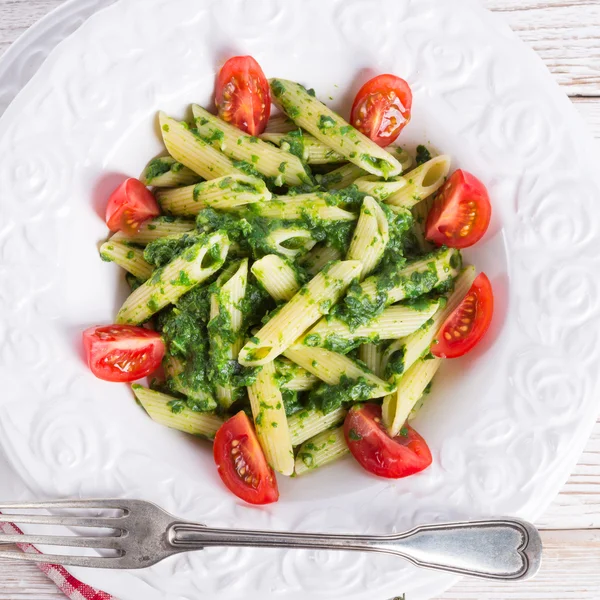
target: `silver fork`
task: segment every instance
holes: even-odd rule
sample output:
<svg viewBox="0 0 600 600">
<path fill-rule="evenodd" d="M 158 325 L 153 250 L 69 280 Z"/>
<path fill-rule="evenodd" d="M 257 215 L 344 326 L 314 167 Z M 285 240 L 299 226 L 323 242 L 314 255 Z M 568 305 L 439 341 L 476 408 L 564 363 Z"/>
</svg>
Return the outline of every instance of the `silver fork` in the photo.
<svg viewBox="0 0 600 600">
<path fill-rule="evenodd" d="M 96 511 L 121 511 L 118 516 L 83 516 L 36 514 L 0 514 L 0 522 L 90 528 L 104 528 L 111 531 L 106 535 L 91 536 L 17 535 L 0 534 L 0 542 L 112 550 L 113 556 L 83 556 L 60 554 L 28 554 L 0 549 L 0 559 L 6 558 L 71 566 L 118 569 L 136 569 L 148 567 L 170 556 L 183 552 L 218 546 L 364 551 L 397 555 L 420 567 L 495 580 L 524 580 L 536 575 L 541 563 L 542 545 L 539 534 L 534 526 L 524 521 L 511 518 L 421 526 L 404 533 L 382 536 L 237 530 L 206 527 L 201 524 L 179 520 L 154 504 L 138 500 L 103 499 L 99 500 L 72 500 L 32 503 L 0 503 L 0 511 L 37 509 L 62 510 L 92 509 Z"/>
</svg>

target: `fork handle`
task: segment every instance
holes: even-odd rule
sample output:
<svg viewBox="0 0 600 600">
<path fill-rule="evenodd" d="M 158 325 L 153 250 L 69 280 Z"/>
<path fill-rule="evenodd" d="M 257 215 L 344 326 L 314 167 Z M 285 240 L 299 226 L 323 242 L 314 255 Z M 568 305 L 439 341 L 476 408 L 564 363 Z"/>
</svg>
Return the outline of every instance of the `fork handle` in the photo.
<svg viewBox="0 0 600 600">
<path fill-rule="evenodd" d="M 511 518 L 469 522 L 461 522 L 421 526 L 405 533 L 381 536 L 236 530 L 208 528 L 202 525 L 190 523 L 175 523 L 169 528 L 168 538 L 173 548 L 183 551 L 199 549 L 211 546 L 224 546 L 366 551 L 398 555 L 421 567 L 494 580 L 517 580 L 528 579 L 536 574 L 541 564 L 542 543 L 537 529 L 527 522 Z"/>
</svg>

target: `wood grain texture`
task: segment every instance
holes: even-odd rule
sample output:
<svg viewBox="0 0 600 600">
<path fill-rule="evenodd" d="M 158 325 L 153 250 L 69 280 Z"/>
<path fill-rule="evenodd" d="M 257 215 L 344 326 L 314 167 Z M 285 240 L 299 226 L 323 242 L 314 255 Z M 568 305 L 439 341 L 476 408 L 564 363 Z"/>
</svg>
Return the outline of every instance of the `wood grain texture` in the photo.
<svg viewBox="0 0 600 600">
<path fill-rule="evenodd" d="M 590 130 L 596 139 L 600 140 L 600 97 L 572 97 L 571 99 L 583 118 L 589 126 Z M 599 95 L 600 93 L 600 84 L 599 86 Z"/>
<path fill-rule="evenodd" d="M 575 529 L 596 528 L 600 533 L 600 420 L 599 420 L 587 444 L 584 452 L 560 494 L 545 513 L 536 523 L 541 527 L 552 529 Z M 600 599 L 600 587 L 597 594 Z M 600 571 L 600 563 L 597 566 Z"/>
<path fill-rule="evenodd" d="M 26 564 L 16 561 L 3 561 L 0 565 L 0 600 L 65 600 L 65 596 L 56 587 L 38 568 L 30 564 Z M 16 550 L 14 546 L 3 546 L 3 549 Z"/>
<path fill-rule="evenodd" d="M 597 425 L 585 451 L 563 490 L 539 521 L 545 548 L 543 569 L 535 580 L 519 584 L 500 584 L 465 579 L 439 600 L 600 600 L 600 420 Z M 481 0 L 483 5 L 499 13 L 527 44 L 536 50 L 574 103 L 596 137 L 600 140 L 600 0 Z M 14 561 L 0 563 L 0 600 L 56 600 L 64 597 L 35 566 Z M 0 0 L 0 55 L 25 30 L 52 9 L 62 4 L 63 0 Z"/>
<path fill-rule="evenodd" d="M 551 71 L 570 95 L 597 96 L 600 85 L 600 0 L 483 0 L 484 4 L 490 9 L 500 12 L 512 28 L 519 34 L 521 38 L 536 50 Z"/>
</svg>

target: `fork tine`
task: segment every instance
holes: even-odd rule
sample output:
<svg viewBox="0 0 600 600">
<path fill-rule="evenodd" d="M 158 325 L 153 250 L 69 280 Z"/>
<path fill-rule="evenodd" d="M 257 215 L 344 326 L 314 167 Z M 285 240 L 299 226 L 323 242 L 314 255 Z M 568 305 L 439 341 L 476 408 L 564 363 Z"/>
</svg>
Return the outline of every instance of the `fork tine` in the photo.
<svg viewBox="0 0 600 600">
<path fill-rule="evenodd" d="M 92 499 L 90 500 L 65 500 L 34 502 L 8 502 L 0 503 L 0 511 L 7 510 L 51 509 L 53 508 L 64 509 L 76 509 L 80 508 L 87 509 L 114 509 L 129 510 L 130 506 L 133 506 L 135 501 L 118 499 Z"/>
<path fill-rule="evenodd" d="M 6 514 L 0 514 L 0 523 L 13 523 L 30 524 L 53 525 L 80 527 L 95 527 L 111 529 L 121 529 L 126 517 L 78 517 L 70 516 L 36 515 Z"/>
<path fill-rule="evenodd" d="M 106 558 L 49 554 L 33 554 L 16 551 L 4 551 L 0 550 L 0 559 L 16 560 L 21 561 L 68 566 L 99 568 L 109 568 L 113 569 L 126 568 L 126 564 L 121 557 L 110 557 Z"/>
<path fill-rule="evenodd" d="M 113 536 L 100 537 L 66 536 L 37 535 L 21 534 L 4 534 L 0 533 L 0 542 L 29 544 L 40 545 L 49 545 L 84 548 L 98 548 L 119 550 L 122 546 L 122 538 Z"/>
</svg>

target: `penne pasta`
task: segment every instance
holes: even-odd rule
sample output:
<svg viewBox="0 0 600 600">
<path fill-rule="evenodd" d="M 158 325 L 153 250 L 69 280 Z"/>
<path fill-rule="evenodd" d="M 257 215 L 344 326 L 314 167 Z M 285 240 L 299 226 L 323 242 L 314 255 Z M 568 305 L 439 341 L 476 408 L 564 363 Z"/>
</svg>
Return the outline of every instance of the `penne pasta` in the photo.
<svg viewBox="0 0 600 600">
<path fill-rule="evenodd" d="M 458 275 L 461 263 L 461 256 L 459 250 L 442 248 L 423 258 L 410 263 L 390 277 L 388 273 L 372 276 L 363 281 L 359 286 L 354 286 L 349 292 L 345 300 L 346 306 L 352 310 L 352 314 L 364 323 L 367 308 L 376 313 L 383 311 L 384 307 L 408 298 L 414 298 L 429 292 L 438 285 L 452 279 Z"/>
<path fill-rule="evenodd" d="M 358 221 L 346 258 L 348 260 L 360 260 L 362 264 L 361 280 L 371 273 L 377 266 L 383 256 L 390 239 L 388 221 L 383 210 L 372 197 L 368 196 L 363 200 Z"/>
<path fill-rule="evenodd" d="M 295 295 L 301 285 L 296 268 L 289 262 L 277 255 L 268 255 L 253 263 L 251 270 L 255 277 L 271 297 L 277 302 L 287 302 Z"/>
<path fill-rule="evenodd" d="M 301 339 L 302 343 L 311 347 L 317 346 L 330 348 L 344 353 L 352 349 L 356 344 L 351 343 L 357 340 L 363 343 L 367 341 L 376 342 L 404 337 L 418 330 L 435 314 L 439 306 L 438 302 L 431 302 L 425 308 L 397 305 L 389 307 L 367 324 L 350 329 L 347 323 L 337 318 L 324 318 Z"/>
<path fill-rule="evenodd" d="M 163 268 L 155 271 L 150 279 L 143 284 L 128 297 L 117 315 L 116 322 L 120 324 L 131 324 L 138 325 L 145 322 L 154 314 L 177 299 L 220 269 L 226 258 L 229 246 L 229 240 L 225 234 L 217 232 L 212 234 L 203 236 L 201 240 L 186 250 Z"/>
<path fill-rule="evenodd" d="M 274 361 L 277 374 L 278 382 L 280 387 L 290 391 L 307 391 L 313 388 L 319 381 L 316 377 L 298 365 L 287 359 L 280 357 Z"/>
<path fill-rule="evenodd" d="M 385 201 L 390 205 L 411 208 L 420 202 L 433 194 L 442 186 L 445 181 L 450 169 L 450 157 L 446 155 L 442 155 L 432 159 L 406 174 L 404 178 L 407 184 L 388 196 Z"/>
<path fill-rule="evenodd" d="M 214 411 L 217 407 L 217 403 L 212 394 L 208 391 L 199 387 L 192 389 L 188 384 L 184 382 L 183 375 L 186 369 L 185 362 L 181 359 L 172 355 L 167 354 L 163 360 L 163 368 L 167 377 L 167 383 L 170 389 L 181 394 L 194 401 L 194 407 L 202 407 L 198 412 L 209 412 Z"/>
<path fill-rule="evenodd" d="M 160 238 L 186 233 L 195 229 L 195 225 L 194 221 L 185 219 L 180 219 L 172 217 L 158 217 L 144 222 L 137 233 L 129 234 L 120 231 L 116 232 L 110 239 L 111 242 L 116 242 L 144 246 Z"/>
<path fill-rule="evenodd" d="M 344 435 L 343 426 L 338 428 L 321 433 L 304 443 L 298 451 L 295 462 L 295 474 L 299 476 L 320 467 L 335 461 L 350 453 L 346 443 Z"/>
<path fill-rule="evenodd" d="M 433 357 L 420 359 L 411 366 L 398 380 L 398 386 L 396 391 L 385 397 L 382 410 L 383 422 L 391 438 L 397 436 L 407 420 L 411 412 L 425 391 L 441 364 L 442 360 L 438 358 Z"/>
<path fill-rule="evenodd" d="M 140 179 L 145 185 L 150 186 L 172 188 L 170 187 L 186 186 L 200 182 L 202 178 L 170 156 L 154 158 L 146 167 L 141 175 Z"/>
<path fill-rule="evenodd" d="M 303 257 L 299 261 L 308 274 L 313 276 L 320 272 L 329 262 L 341 260 L 342 258 L 342 252 L 336 248 L 329 246 L 317 245 Z"/>
<path fill-rule="evenodd" d="M 218 178 L 226 175 L 243 174 L 226 155 L 214 148 L 206 141 L 189 129 L 188 123 L 183 123 L 169 117 L 161 111 L 159 117 L 160 130 L 167 150 L 172 157 L 206 180 Z"/>
<path fill-rule="evenodd" d="M 273 252 L 280 254 L 291 259 L 306 253 L 314 247 L 316 243 L 310 231 L 306 229 L 297 227 L 282 227 L 271 231 L 265 239 L 265 244 L 271 248 Z"/>
<path fill-rule="evenodd" d="M 377 376 L 384 379 L 384 370 L 382 369 L 383 349 L 380 345 L 372 343 L 367 343 L 359 346 L 359 359 Z"/>
<path fill-rule="evenodd" d="M 309 134 L 296 131 L 291 136 L 284 133 L 279 133 L 265 132 L 259 138 L 279 146 L 282 150 L 291 151 L 293 147 L 297 156 L 300 152 L 303 161 L 309 164 L 325 164 L 345 162 L 345 158 L 330 147 L 315 138 Z"/>
<path fill-rule="evenodd" d="M 364 366 L 348 357 L 323 348 L 311 348 L 297 342 L 285 350 L 284 356 L 314 375 L 322 381 L 330 385 L 337 385 L 345 378 L 352 380 L 364 379 L 368 385 L 372 386 L 370 393 L 370 398 L 382 398 L 396 388 L 377 376 Z"/>
<path fill-rule="evenodd" d="M 130 246 L 124 243 L 109 241 L 103 244 L 100 248 L 100 253 L 102 260 L 109 262 L 113 262 L 121 267 L 141 281 L 145 281 L 152 275 L 153 267 L 144 258 L 142 249 Z"/>
<path fill-rule="evenodd" d="M 307 440 L 324 431 L 342 422 L 348 412 L 343 408 L 339 408 L 327 414 L 325 414 L 316 409 L 306 409 L 302 410 L 288 418 L 288 426 L 293 446 L 298 446 Z"/>
<path fill-rule="evenodd" d="M 200 436 L 212 440 L 220 427 L 223 423 L 223 419 L 216 415 L 209 413 L 198 413 L 184 406 L 183 402 L 174 397 L 146 388 L 138 384 L 133 384 L 132 389 L 137 399 L 152 419 L 162 425 L 182 431 L 189 434 Z"/>
<path fill-rule="evenodd" d="M 305 285 L 300 290 L 241 350 L 238 360 L 243 366 L 254 366 L 263 365 L 277 357 L 287 348 L 305 331 L 323 315 L 328 312 L 330 307 L 337 301 L 360 271 L 361 263 L 357 261 L 343 261 L 336 263 L 332 263 Z"/>
<path fill-rule="evenodd" d="M 297 130 L 298 128 L 296 124 L 284 114 L 278 114 L 270 117 L 266 127 L 265 133 L 286 133 Z"/>
<path fill-rule="evenodd" d="M 303 369 L 299 369 L 299 373 L 293 377 L 290 381 L 285 383 L 282 387 L 290 391 L 302 392 L 312 390 L 319 382 L 318 378 Z"/>
<path fill-rule="evenodd" d="M 363 169 L 356 165 L 349 163 L 338 168 L 324 175 L 317 177 L 321 186 L 328 190 L 336 190 L 345 188 L 353 184 L 357 178 L 361 177 L 367 174 Z"/>
<path fill-rule="evenodd" d="M 435 196 L 430 196 L 430 197 L 421 202 L 417 203 L 411 210 L 413 221 L 412 230 L 419 247 L 422 252 L 430 252 L 434 247 L 434 245 L 426 239 L 426 226 L 427 218 L 435 200 Z M 394 208 L 391 204 L 390 208 Z"/>
<path fill-rule="evenodd" d="M 243 161 L 253 169 L 265 176 L 273 178 L 279 182 L 278 184 L 297 185 L 310 181 L 310 177 L 307 173 L 300 159 L 294 155 L 265 142 L 258 138 L 246 134 L 234 126 L 220 119 L 197 105 L 193 105 L 192 109 L 198 133 L 202 136 L 215 148 L 236 161 Z"/>
<path fill-rule="evenodd" d="M 291 475 L 294 471 L 294 457 L 291 439 L 282 396 L 275 380 L 275 368 L 273 362 L 269 362 L 263 365 L 257 376 L 256 382 L 248 388 L 248 392 L 257 435 L 268 462 L 274 470 L 285 475 Z"/>
<path fill-rule="evenodd" d="M 241 335 L 243 316 L 240 306 L 245 296 L 248 276 L 248 259 L 244 259 L 238 262 L 233 263 L 221 273 L 214 285 L 215 290 L 210 296 L 211 306 L 208 328 L 211 353 L 210 360 L 214 372 L 213 381 L 215 385 L 217 399 L 221 407 L 226 411 L 236 399 L 235 390 L 231 383 L 229 373 L 229 364 L 236 360 L 243 342 Z"/>
<path fill-rule="evenodd" d="M 384 201 L 392 195 L 402 189 L 408 184 L 406 179 L 403 177 L 397 177 L 387 181 L 372 175 L 366 175 L 355 180 L 354 183 L 360 191 L 367 194 L 380 201 Z"/>
<path fill-rule="evenodd" d="M 266 218 L 288 220 L 297 220 L 306 216 L 313 219 L 350 221 L 358 219 L 357 214 L 332 205 L 324 198 L 317 194 L 304 194 L 295 196 L 281 196 L 274 198 L 271 202 L 256 204 L 251 207 L 253 213 Z"/>
<path fill-rule="evenodd" d="M 292 81 L 281 79 L 270 79 L 273 102 L 299 126 L 306 130 L 316 138 L 336 151 L 348 160 L 371 174 L 386 177 L 394 176 L 400 174 L 402 168 L 400 164 L 394 157 L 365 136 L 324 104 L 314 97 L 302 86 Z"/>
<path fill-rule="evenodd" d="M 264 181 L 255 177 L 244 175 L 229 175 L 190 186 L 156 191 L 156 198 L 163 211 L 171 215 L 186 216 L 195 216 L 202 210 L 209 207 L 219 210 L 231 210 L 237 207 L 258 202 L 265 202 L 270 200 L 272 196 Z"/>
<path fill-rule="evenodd" d="M 397 159 L 400 163 L 402 167 L 402 173 L 405 173 L 409 170 L 415 165 L 415 161 L 411 155 L 404 149 L 396 146 L 393 150 L 395 151 L 395 155 Z M 391 147 L 388 147 L 388 151 L 392 151 Z"/>
<path fill-rule="evenodd" d="M 406 371 L 420 358 L 429 351 L 431 346 L 434 342 L 439 329 L 464 298 L 469 290 L 475 278 L 475 267 L 467 266 L 454 281 L 454 290 L 447 298 L 446 302 L 440 307 L 427 324 L 412 334 L 397 341 L 386 350 L 383 360 L 383 366 L 384 370 L 393 355 L 398 352 L 402 361 L 402 371 Z"/>
</svg>

